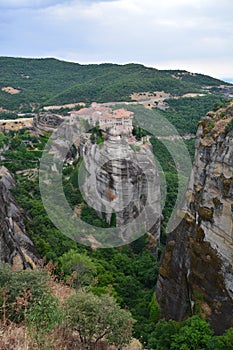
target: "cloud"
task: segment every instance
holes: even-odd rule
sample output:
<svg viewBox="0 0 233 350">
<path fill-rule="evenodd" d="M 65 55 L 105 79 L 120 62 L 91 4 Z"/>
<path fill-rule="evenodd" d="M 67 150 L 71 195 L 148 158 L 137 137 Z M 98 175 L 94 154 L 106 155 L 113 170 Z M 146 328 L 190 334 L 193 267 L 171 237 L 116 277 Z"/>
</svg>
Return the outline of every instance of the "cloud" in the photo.
<svg viewBox="0 0 233 350">
<path fill-rule="evenodd" d="M 73 6 L 71 5 L 77 1 L 73 0 L 1 0 L 0 5 L 0 9 L 14 9 L 31 8 L 35 9 L 40 8 L 44 8 L 63 4 L 66 6 Z M 97 1 L 99 0 L 78 0 L 80 1 L 78 2 L 84 2 L 89 3 Z M 110 0 L 100 0 L 98 1 L 108 1 Z M 115 0 L 111 0 L 110 1 L 114 1 Z"/>
<path fill-rule="evenodd" d="M 60 2 L 60 3 L 63 1 L 53 0 L 36 0 L 32 1 L 28 0 L 1 0 L 0 7 L 0 8 L 4 9 L 15 9 L 30 8 L 34 8 L 45 7 L 56 4 Z"/>
<path fill-rule="evenodd" d="M 127 0 L 103 1 L 74 0 L 70 1 L 40 0 L 36 1 L 18 0 L 1 1 L 0 7 L 10 3 L 9 8 L 0 13 L 1 24 L 0 29 L 1 49 L 4 54 L 30 56 L 54 56 L 64 59 L 82 62 L 138 62 L 162 65 L 164 61 L 172 64 L 179 63 L 191 68 L 199 67 L 203 73 L 213 67 L 217 75 L 222 76 L 224 62 L 232 62 L 233 54 L 233 25 L 231 15 L 233 11 L 233 0 L 224 0 L 220 2 L 216 0 L 168 0 L 164 1 L 156 0 Z M 229 71 L 228 75 L 233 76 L 233 70 L 228 63 L 224 65 Z M 223 72 L 225 77 L 227 72 Z"/>
</svg>

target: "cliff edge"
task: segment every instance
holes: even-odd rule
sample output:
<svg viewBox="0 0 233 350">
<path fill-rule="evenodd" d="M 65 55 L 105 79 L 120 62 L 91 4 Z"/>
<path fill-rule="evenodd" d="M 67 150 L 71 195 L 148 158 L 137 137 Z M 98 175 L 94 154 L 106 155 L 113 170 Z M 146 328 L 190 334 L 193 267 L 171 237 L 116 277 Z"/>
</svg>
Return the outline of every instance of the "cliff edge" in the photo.
<svg viewBox="0 0 233 350">
<path fill-rule="evenodd" d="M 233 327 L 233 186 L 233 127 L 232 123 L 233 107 L 233 101 L 226 106 L 210 112 L 200 121 L 197 133 L 196 149 L 193 167 L 186 196 L 185 215 L 178 227 L 169 235 L 167 245 L 162 257 L 157 286 L 157 296 L 162 312 L 163 317 L 180 321 L 196 312 L 207 319 L 217 334 L 222 334 L 226 328 Z"/>
<path fill-rule="evenodd" d="M 23 223 L 24 213 L 22 209 L 17 204 L 10 190 L 15 187 L 15 182 L 13 177 L 7 169 L 3 165 L 0 169 L 0 261 L 11 264 L 13 269 L 18 270 L 35 267 L 35 263 L 39 256 L 32 242 L 27 234 Z"/>
</svg>

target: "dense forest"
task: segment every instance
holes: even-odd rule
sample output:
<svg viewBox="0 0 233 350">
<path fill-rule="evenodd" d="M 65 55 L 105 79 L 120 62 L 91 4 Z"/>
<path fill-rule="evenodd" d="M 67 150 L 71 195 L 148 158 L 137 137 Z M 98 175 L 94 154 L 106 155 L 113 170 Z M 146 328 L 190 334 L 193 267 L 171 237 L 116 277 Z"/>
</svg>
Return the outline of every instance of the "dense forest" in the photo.
<svg viewBox="0 0 233 350">
<path fill-rule="evenodd" d="M 19 110 L 22 112 L 30 112 L 46 105 L 61 104 L 75 102 L 89 102 L 130 101 L 130 96 L 133 92 L 152 91 L 164 91 L 171 94 L 180 96 L 183 94 L 191 92 L 200 92 L 204 87 L 211 86 L 218 88 L 222 84 L 229 84 L 202 74 L 191 75 L 187 72 L 179 71 L 164 71 L 146 67 L 142 65 L 136 64 L 116 65 L 118 64 L 83 65 L 51 59 L 30 59 L 20 58 L 0 57 L 0 106 L 10 110 Z M 3 89 L 7 87 L 15 88 L 15 93 L 12 94 Z"/>
</svg>

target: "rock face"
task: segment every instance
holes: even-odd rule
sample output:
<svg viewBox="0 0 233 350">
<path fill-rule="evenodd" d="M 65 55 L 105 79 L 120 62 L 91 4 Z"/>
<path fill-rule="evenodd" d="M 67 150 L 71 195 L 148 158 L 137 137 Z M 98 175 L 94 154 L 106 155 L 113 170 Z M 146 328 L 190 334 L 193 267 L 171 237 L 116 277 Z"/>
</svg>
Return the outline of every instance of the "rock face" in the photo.
<svg viewBox="0 0 233 350">
<path fill-rule="evenodd" d="M 15 187 L 14 179 L 5 167 L 1 166 L 0 169 L 0 260 L 13 266 L 13 269 L 18 270 L 29 268 L 33 268 L 37 259 L 39 258 L 39 255 L 34 247 L 33 243 L 27 235 L 23 221 L 24 214 L 22 209 L 19 207 L 10 191 L 11 188 Z"/>
<path fill-rule="evenodd" d="M 165 318 L 179 321 L 190 315 L 197 312 L 206 318 L 211 324 L 217 334 L 223 333 L 226 328 L 233 327 L 233 131 L 225 128 L 232 118 L 233 102 L 226 107 L 214 112 L 209 112 L 199 125 L 197 136 L 196 150 L 194 164 L 186 197 L 187 203 L 184 217 L 180 224 L 169 236 L 166 248 L 162 258 L 157 286 L 157 297 L 162 310 L 162 314 Z"/>
<path fill-rule="evenodd" d="M 117 227 L 125 227 L 134 221 L 139 225 L 146 223 L 146 228 L 158 241 L 160 234 L 160 222 L 161 218 L 160 197 L 160 187 L 159 176 L 155 165 L 150 143 L 142 144 L 138 145 L 129 143 L 128 140 L 120 137 L 111 136 L 101 145 L 93 144 L 87 140 L 81 147 L 80 153 L 83 157 L 86 169 L 88 173 L 82 185 L 82 191 L 88 204 L 95 209 L 100 216 L 104 214 L 109 224 L 114 214 L 116 217 L 116 223 Z M 129 244 L 131 232 L 127 229 L 122 232 L 124 242 Z"/>
<path fill-rule="evenodd" d="M 45 112 L 38 115 L 33 118 L 33 127 L 36 132 L 41 133 L 45 131 L 49 131 L 53 132 L 54 130 L 60 126 L 60 124 L 65 120 L 60 115 L 54 114 L 50 112 Z"/>
</svg>

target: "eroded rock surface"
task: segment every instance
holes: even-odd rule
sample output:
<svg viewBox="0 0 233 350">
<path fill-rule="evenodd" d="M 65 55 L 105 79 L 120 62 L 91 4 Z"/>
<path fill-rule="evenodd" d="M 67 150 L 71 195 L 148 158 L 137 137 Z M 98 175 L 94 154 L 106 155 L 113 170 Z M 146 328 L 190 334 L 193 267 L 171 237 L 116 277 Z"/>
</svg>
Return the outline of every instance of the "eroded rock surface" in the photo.
<svg viewBox="0 0 233 350">
<path fill-rule="evenodd" d="M 24 213 L 22 209 L 17 204 L 10 190 L 15 187 L 15 182 L 13 177 L 3 165 L 0 169 L 0 260 L 13 266 L 13 269 L 18 270 L 35 267 L 35 263 L 39 256 L 31 240 L 27 234 L 23 223 Z"/>
<path fill-rule="evenodd" d="M 233 130 L 226 132 L 226 126 L 232 120 L 233 102 L 226 107 L 214 112 L 208 113 L 204 119 L 200 122 L 197 134 L 196 150 L 193 170 L 190 178 L 185 215 L 181 223 L 169 236 L 167 245 L 162 258 L 157 286 L 157 297 L 162 309 L 162 315 L 168 319 L 181 320 L 197 311 L 209 321 L 217 333 L 221 334 L 227 327 L 233 327 Z"/>
<path fill-rule="evenodd" d="M 58 128 L 64 120 L 65 119 L 61 116 L 60 115 L 49 112 L 39 113 L 36 117 L 33 118 L 33 129 L 39 133 L 43 133 L 45 131 L 52 132 Z"/>
<path fill-rule="evenodd" d="M 116 223 L 117 227 L 121 227 L 129 225 L 133 221 L 137 222 L 136 227 L 145 224 L 146 229 L 154 235 L 158 241 L 160 233 L 161 210 L 160 203 L 160 183 L 150 143 L 141 144 L 140 146 L 136 144 L 130 144 L 127 139 L 111 136 L 101 145 L 93 144 L 89 141 L 85 142 L 81 147 L 80 153 L 83 157 L 86 169 L 89 175 L 85 177 L 82 187 L 82 190 L 90 207 L 94 208 L 101 216 L 104 214 L 109 224 L 114 213 L 116 216 Z M 123 239 L 126 243 L 130 242 L 130 236 L 133 233 L 127 230 L 122 232 Z"/>
</svg>

